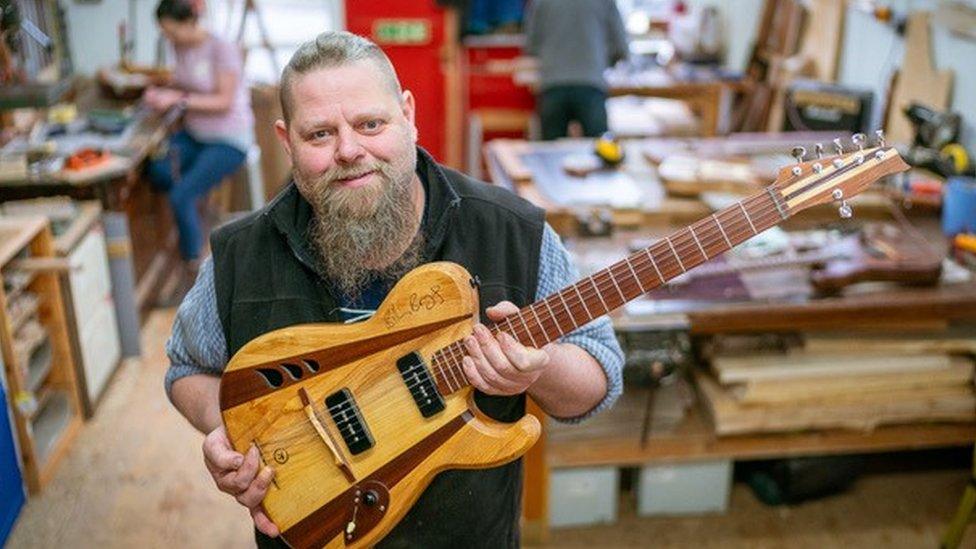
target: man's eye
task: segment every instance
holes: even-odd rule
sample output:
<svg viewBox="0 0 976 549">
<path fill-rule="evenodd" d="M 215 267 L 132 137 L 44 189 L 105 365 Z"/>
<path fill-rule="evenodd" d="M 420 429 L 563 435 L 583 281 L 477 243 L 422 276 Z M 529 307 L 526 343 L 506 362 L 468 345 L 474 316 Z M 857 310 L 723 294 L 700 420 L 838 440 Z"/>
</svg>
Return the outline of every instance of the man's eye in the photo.
<svg viewBox="0 0 976 549">
<path fill-rule="evenodd" d="M 326 130 L 320 130 L 313 132 L 311 135 L 313 139 L 323 139 L 329 135 L 329 132 Z"/>
<path fill-rule="evenodd" d="M 379 129 L 382 125 L 382 121 L 378 120 L 369 120 L 362 124 L 363 129 L 370 131 L 374 131 Z"/>
</svg>

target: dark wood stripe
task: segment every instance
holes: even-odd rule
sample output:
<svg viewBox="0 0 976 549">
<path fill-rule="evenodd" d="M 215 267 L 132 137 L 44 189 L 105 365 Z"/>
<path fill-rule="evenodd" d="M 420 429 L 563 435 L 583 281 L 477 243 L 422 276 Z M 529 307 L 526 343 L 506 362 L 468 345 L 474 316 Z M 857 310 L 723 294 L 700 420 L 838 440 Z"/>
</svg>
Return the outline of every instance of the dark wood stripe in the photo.
<svg viewBox="0 0 976 549">
<path fill-rule="evenodd" d="M 378 482 L 390 490 L 474 417 L 470 411 L 466 411 L 377 470 L 374 474 L 352 486 L 343 493 L 313 512 L 280 535 L 293 547 L 321 547 L 334 538 L 343 534 L 351 515 L 355 489 L 368 481 Z M 399 504 L 391 501 L 390 508 Z"/>
<path fill-rule="evenodd" d="M 238 370 L 226 371 L 222 377 L 220 387 L 220 402 L 221 410 L 226 410 L 297 383 L 345 365 L 356 360 L 468 319 L 470 315 L 461 315 L 438 322 L 368 338 L 324 349 L 312 349 L 300 355 L 284 356 L 277 360 Z M 281 367 L 282 363 L 290 362 L 301 364 L 301 359 L 311 359 L 317 361 L 320 366 L 318 372 L 312 372 L 305 368 L 300 379 L 296 380 Z M 278 388 L 271 387 L 257 370 L 261 368 L 277 369 L 283 375 L 283 382 Z"/>
</svg>

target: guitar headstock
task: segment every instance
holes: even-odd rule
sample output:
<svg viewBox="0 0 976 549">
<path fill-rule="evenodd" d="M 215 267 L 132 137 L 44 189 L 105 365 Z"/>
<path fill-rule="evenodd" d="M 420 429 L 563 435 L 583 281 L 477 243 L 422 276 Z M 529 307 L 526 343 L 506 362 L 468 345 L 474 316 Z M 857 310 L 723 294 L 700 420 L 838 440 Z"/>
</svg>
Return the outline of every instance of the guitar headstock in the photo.
<svg viewBox="0 0 976 549">
<path fill-rule="evenodd" d="M 886 146 L 882 132 L 877 130 L 877 141 L 873 147 L 863 148 L 866 140 L 864 134 L 855 134 L 850 141 L 857 147 L 854 151 L 845 153 L 840 138 L 833 141 L 835 155 L 823 156 L 823 147 L 817 143 L 814 159 L 804 161 L 806 151 L 801 147 L 794 147 L 793 155 L 797 160 L 796 164 L 781 169 L 773 186 L 774 190 L 778 192 L 790 215 L 815 205 L 838 202 L 840 217 L 851 217 L 852 211 L 846 200 L 858 194 L 879 178 L 895 173 L 907 170 L 908 166 L 893 147 Z"/>
</svg>

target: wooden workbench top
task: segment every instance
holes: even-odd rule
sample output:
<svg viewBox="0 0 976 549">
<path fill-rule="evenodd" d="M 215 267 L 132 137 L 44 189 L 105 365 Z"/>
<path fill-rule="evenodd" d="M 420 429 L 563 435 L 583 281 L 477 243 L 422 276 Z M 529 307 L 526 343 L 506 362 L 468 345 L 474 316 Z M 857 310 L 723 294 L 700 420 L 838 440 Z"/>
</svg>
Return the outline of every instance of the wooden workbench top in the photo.
<svg viewBox="0 0 976 549">
<path fill-rule="evenodd" d="M 15 258 L 18 253 L 40 232 L 47 226 L 48 220 L 41 216 L 25 216 L 23 217 L 0 217 L 0 267 L 6 266 L 9 261 Z"/>
</svg>

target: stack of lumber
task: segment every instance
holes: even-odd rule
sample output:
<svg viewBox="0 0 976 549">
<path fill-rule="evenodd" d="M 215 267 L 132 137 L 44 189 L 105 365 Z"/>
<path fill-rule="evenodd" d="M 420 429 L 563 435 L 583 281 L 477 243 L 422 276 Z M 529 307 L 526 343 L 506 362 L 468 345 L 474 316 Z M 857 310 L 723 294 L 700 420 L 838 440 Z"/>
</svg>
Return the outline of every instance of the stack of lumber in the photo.
<svg viewBox="0 0 976 549">
<path fill-rule="evenodd" d="M 879 425 L 942 421 L 969 422 L 976 420 L 976 396 L 973 389 L 974 359 L 976 336 L 958 336 L 949 334 L 936 336 L 869 336 L 856 338 L 826 335 L 807 336 L 803 346 L 779 353 L 717 354 L 711 358 L 711 372 L 697 372 L 696 378 L 702 399 L 711 414 L 716 432 L 721 435 L 833 428 L 869 430 Z"/>
</svg>

